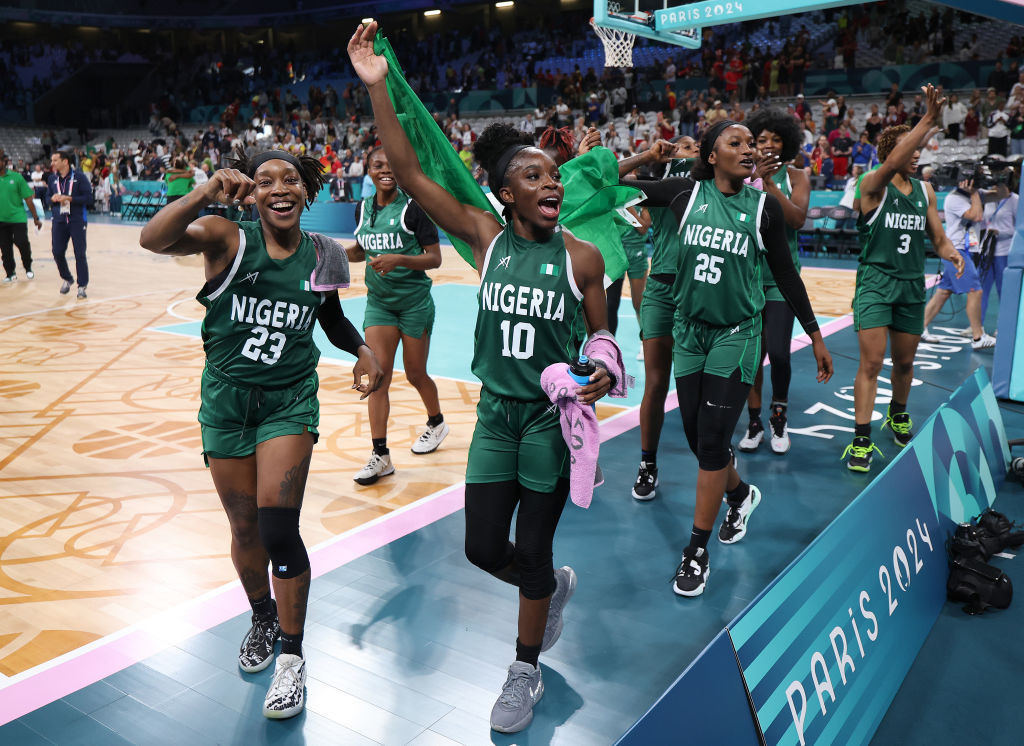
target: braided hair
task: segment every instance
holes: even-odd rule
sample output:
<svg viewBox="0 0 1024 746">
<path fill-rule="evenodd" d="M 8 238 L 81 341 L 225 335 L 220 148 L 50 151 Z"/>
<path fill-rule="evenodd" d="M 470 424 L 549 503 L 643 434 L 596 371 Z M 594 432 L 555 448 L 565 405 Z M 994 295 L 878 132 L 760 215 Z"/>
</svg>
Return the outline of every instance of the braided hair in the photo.
<svg viewBox="0 0 1024 746">
<path fill-rule="evenodd" d="M 573 158 L 575 150 L 575 138 L 573 132 L 569 127 L 565 127 L 558 129 L 549 126 L 542 133 L 540 137 L 538 147 L 542 150 L 555 149 L 559 157 L 563 163 Z"/>
<path fill-rule="evenodd" d="M 314 204 L 321 189 L 327 183 L 328 178 L 320 161 L 308 155 L 293 155 L 280 151 L 288 157 L 282 159 L 290 163 L 295 163 L 306 192 L 305 204 L 307 210 Z M 250 178 L 254 177 L 256 168 L 253 164 L 255 158 L 263 153 L 256 154 L 252 157 L 248 156 L 241 146 L 236 146 L 235 152 L 227 159 L 230 166 L 240 171 Z"/>
</svg>

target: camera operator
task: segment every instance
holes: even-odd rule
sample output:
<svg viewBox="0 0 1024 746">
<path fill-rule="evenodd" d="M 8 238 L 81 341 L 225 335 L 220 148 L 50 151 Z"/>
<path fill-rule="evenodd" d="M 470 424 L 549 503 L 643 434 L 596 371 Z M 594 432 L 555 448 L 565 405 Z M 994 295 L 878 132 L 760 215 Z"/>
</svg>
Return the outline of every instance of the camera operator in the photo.
<svg viewBox="0 0 1024 746">
<path fill-rule="evenodd" d="M 1001 301 L 1002 295 L 1001 290 L 1003 273 L 1007 265 L 1015 228 L 1019 197 L 1010 187 L 1011 169 L 1007 169 L 994 173 L 995 188 L 988 192 L 984 208 L 985 229 L 979 242 L 979 252 L 973 255 L 980 276 L 983 292 L 981 306 L 981 318 L 984 320 L 992 287 L 994 283 Z"/>
<path fill-rule="evenodd" d="M 925 308 L 925 330 L 921 337 L 922 341 L 928 342 L 939 341 L 927 331 L 929 326 L 951 295 L 967 295 L 966 308 L 974 350 L 990 349 L 995 346 L 995 339 L 983 331 L 981 310 L 982 288 L 978 272 L 968 252 L 979 243 L 979 230 L 984 217 L 984 207 L 981 194 L 977 191 L 975 177 L 961 180 L 957 189 L 946 197 L 944 208 L 945 232 L 953 245 L 965 260 L 965 267 L 962 276 L 958 279 L 953 264 L 943 259 L 941 278 Z"/>
</svg>

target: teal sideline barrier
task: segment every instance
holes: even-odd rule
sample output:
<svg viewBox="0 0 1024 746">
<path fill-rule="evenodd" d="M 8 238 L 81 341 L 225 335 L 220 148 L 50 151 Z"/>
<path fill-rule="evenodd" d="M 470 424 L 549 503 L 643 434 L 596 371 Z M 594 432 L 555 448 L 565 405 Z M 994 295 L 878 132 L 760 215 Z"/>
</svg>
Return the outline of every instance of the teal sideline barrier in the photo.
<svg viewBox="0 0 1024 746">
<path fill-rule="evenodd" d="M 1018 206 L 1016 229 L 1002 282 L 999 301 L 999 329 L 993 367 L 993 387 L 998 397 L 1024 402 L 1024 303 L 1024 217 L 1024 200 Z"/>
<path fill-rule="evenodd" d="M 944 604 L 947 568 L 943 541 L 956 523 L 976 514 L 995 501 L 996 484 L 1004 478 L 1010 455 L 995 395 L 984 369 L 978 368 L 931 417 L 908 446 L 725 630 L 730 634 L 765 743 L 819 743 L 868 744 Z M 728 664 L 721 680 L 694 677 L 694 664 L 627 734 L 631 744 L 669 742 L 682 731 L 677 727 L 670 734 L 656 727 L 671 720 L 672 712 L 656 712 L 659 708 L 680 706 L 672 692 L 700 691 L 700 702 L 729 698 Z"/>
</svg>

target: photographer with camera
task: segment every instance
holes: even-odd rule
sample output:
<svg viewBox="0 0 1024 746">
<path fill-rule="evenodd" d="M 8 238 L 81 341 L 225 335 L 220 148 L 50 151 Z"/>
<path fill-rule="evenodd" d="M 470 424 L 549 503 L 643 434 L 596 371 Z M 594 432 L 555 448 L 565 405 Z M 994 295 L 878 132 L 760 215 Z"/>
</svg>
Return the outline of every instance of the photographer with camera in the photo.
<svg viewBox="0 0 1024 746">
<path fill-rule="evenodd" d="M 979 251 L 974 256 L 982 286 L 981 317 L 984 320 L 993 283 L 1002 299 L 1002 277 L 1006 268 L 1015 230 L 1019 197 L 1010 187 L 1010 168 L 993 175 L 996 187 L 988 193 L 984 211 L 985 227 L 979 242 Z"/>
<path fill-rule="evenodd" d="M 972 349 L 977 350 L 993 348 L 996 340 L 985 333 L 982 324 L 982 287 L 977 268 L 971 259 L 970 252 L 978 247 L 980 240 L 980 229 L 984 219 L 984 207 L 981 195 L 976 187 L 976 178 L 982 174 L 976 171 L 975 176 L 962 180 L 955 191 L 946 196 L 944 207 L 945 233 L 955 248 L 965 260 L 962 276 L 957 277 L 955 266 L 950 262 L 943 260 L 941 277 L 932 297 L 925 306 L 924 331 L 921 336 L 922 341 L 929 342 L 940 341 L 928 332 L 928 326 L 935 318 L 951 295 L 967 295 L 966 308 L 972 339 Z"/>
</svg>

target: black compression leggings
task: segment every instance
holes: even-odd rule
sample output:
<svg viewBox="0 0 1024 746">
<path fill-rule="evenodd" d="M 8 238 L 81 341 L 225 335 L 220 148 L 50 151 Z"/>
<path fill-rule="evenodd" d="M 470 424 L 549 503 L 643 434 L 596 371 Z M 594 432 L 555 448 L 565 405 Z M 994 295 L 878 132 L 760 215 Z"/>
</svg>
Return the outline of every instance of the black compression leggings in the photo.
<svg viewBox="0 0 1024 746">
<path fill-rule="evenodd" d="M 795 314 L 785 301 L 766 301 L 763 312 L 763 345 L 770 363 L 770 369 L 773 399 L 783 402 L 788 401 L 788 392 L 791 379 L 791 345 Z"/>
<path fill-rule="evenodd" d="M 609 332 L 614 336 L 617 330 L 618 314 L 625 279 L 625 275 L 610 284 L 606 290 L 607 315 Z"/>
<path fill-rule="evenodd" d="M 707 471 L 717 471 L 726 467 L 730 460 L 729 448 L 733 432 L 746 403 L 750 385 L 741 382 L 738 368 L 729 379 L 699 371 L 676 379 L 676 388 L 683 425 L 690 449 L 697 457 L 699 468 Z"/>
<path fill-rule="evenodd" d="M 518 585 L 523 596 L 530 600 L 545 599 L 553 593 L 555 584 L 552 556 L 553 537 L 569 492 L 568 479 L 559 479 L 554 492 L 541 493 L 529 489 L 514 481 L 467 484 L 465 490 L 465 516 L 466 520 L 465 553 L 470 562 L 505 581 Z M 518 504 L 514 545 L 509 540 L 512 518 Z"/>
</svg>

